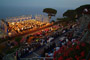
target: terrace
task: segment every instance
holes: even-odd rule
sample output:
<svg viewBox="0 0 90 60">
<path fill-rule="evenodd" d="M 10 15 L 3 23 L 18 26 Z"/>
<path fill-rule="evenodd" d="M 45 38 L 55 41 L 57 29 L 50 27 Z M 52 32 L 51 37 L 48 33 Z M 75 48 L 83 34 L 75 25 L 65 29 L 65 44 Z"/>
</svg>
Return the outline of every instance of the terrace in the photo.
<svg viewBox="0 0 90 60">
<path fill-rule="evenodd" d="M 15 22 L 8 22 L 9 26 L 8 28 L 9 34 L 13 35 L 11 34 L 13 33 L 18 34 L 22 34 L 28 31 L 31 31 L 37 29 L 42 28 L 48 25 L 49 24 L 51 23 L 46 23 L 35 20 L 25 20 L 27 21 Z M 12 33 L 12 31 L 13 31 L 13 32 Z"/>
</svg>

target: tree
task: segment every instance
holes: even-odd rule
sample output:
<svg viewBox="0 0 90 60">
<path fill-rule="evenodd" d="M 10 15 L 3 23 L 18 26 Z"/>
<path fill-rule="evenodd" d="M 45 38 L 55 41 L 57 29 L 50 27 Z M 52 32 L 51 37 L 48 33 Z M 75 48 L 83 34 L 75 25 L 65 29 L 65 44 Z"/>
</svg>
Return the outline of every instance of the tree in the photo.
<svg viewBox="0 0 90 60">
<path fill-rule="evenodd" d="M 77 15 L 75 10 L 67 10 L 63 15 L 64 17 L 72 19 L 75 19 L 76 15 Z"/>
<path fill-rule="evenodd" d="M 55 16 L 57 12 L 57 10 L 50 8 L 47 8 L 43 9 L 43 12 L 47 13 L 50 21 L 51 17 L 51 16 Z"/>
<path fill-rule="evenodd" d="M 64 22 L 67 22 L 71 19 L 69 18 L 57 18 L 57 20 Z"/>
<path fill-rule="evenodd" d="M 50 21 L 54 23 L 55 21 L 54 20 Z"/>
<path fill-rule="evenodd" d="M 89 11 L 90 7 L 90 4 L 86 4 L 88 5 L 83 5 L 75 9 L 76 13 L 77 11 L 78 16 L 81 16 L 85 8 L 87 8 Z"/>
</svg>

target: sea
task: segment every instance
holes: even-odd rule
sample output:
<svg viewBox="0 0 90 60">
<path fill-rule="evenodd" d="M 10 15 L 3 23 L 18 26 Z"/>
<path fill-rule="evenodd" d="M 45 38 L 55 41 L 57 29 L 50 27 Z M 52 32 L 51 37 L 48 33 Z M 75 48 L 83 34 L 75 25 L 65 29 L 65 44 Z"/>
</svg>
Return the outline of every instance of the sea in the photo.
<svg viewBox="0 0 90 60">
<path fill-rule="evenodd" d="M 0 21 L 2 19 L 6 19 L 8 17 L 13 17 L 25 15 L 32 15 L 34 17 L 36 15 L 46 15 L 48 14 L 44 13 L 43 12 L 44 7 L 0 7 Z M 52 20 L 56 20 L 58 18 L 62 18 L 63 17 L 63 13 L 69 9 L 67 8 L 53 8 L 57 10 L 57 12 L 56 16 L 54 16 L 53 15 Z"/>
</svg>

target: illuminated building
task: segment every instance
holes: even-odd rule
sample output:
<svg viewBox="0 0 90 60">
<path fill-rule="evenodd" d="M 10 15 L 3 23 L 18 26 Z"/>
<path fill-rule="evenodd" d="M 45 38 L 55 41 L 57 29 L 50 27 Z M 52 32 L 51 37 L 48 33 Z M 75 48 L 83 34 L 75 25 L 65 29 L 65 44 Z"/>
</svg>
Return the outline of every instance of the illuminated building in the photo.
<svg viewBox="0 0 90 60">
<path fill-rule="evenodd" d="M 37 15 L 34 17 L 36 18 L 34 19 L 39 21 L 48 23 L 49 21 L 49 20 L 48 16 L 41 15 Z"/>
<path fill-rule="evenodd" d="M 26 17 L 24 14 L 24 16 L 10 17 L 6 18 L 5 22 L 3 19 L 1 22 L 2 29 L 4 32 L 5 33 L 10 36 L 12 35 L 13 37 L 13 35 L 22 34 L 25 32 L 29 31 L 34 29 L 41 28 L 44 26 L 46 26 L 49 22 L 48 17 L 46 17 L 43 15 L 39 15 L 35 16 L 35 19 L 33 19 L 31 15 L 27 15 Z"/>
</svg>

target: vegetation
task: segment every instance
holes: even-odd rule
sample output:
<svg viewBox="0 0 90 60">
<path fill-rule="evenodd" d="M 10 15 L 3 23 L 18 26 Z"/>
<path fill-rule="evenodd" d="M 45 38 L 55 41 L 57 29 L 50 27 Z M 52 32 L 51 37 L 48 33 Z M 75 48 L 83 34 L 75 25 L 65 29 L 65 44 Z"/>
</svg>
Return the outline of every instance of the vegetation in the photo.
<svg viewBox="0 0 90 60">
<path fill-rule="evenodd" d="M 70 20 L 70 18 L 57 18 L 57 20 L 59 20 L 61 22 L 66 22 Z"/>
<path fill-rule="evenodd" d="M 0 38 L 0 43 L 2 43 L 8 40 L 6 39 L 4 39 Z"/>
<path fill-rule="evenodd" d="M 66 17 L 70 19 L 70 20 L 75 19 L 76 15 L 76 11 L 74 10 L 67 10 L 63 15 L 63 17 Z"/>
<path fill-rule="evenodd" d="M 16 51 L 17 48 L 18 50 L 19 46 L 14 46 L 16 47 L 11 48 L 6 51 L 6 54 L 10 54 Z"/>
<path fill-rule="evenodd" d="M 23 38 L 21 37 L 16 37 L 15 39 L 16 43 L 17 41 L 20 46 L 20 40 Z"/>
<path fill-rule="evenodd" d="M 75 10 L 67 10 L 63 15 L 64 18 L 57 18 L 57 20 L 61 21 L 59 22 L 64 22 L 75 21 L 76 16 L 77 14 Z"/>
<path fill-rule="evenodd" d="M 60 48 L 60 50 L 56 52 L 55 56 L 56 54 L 56 60 L 86 60 L 86 58 L 90 50 L 90 44 L 86 42 L 82 42 L 79 44 L 75 43 L 75 45 L 71 45 L 68 47 L 64 47 Z M 89 59 L 88 60 L 90 59 L 90 56 Z"/>
<path fill-rule="evenodd" d="M 50 8 L 47 8 L 43 9 L 43 12 L 47 13 L 50 21 L 51 17 L 51 16 L 55 16 L 57 12 L 57 10 Z"/>
<path fill-rule="evenodd" d="M 90 9 L 90 4 L 86 4 L 88 5 L 83 5 L 75 9 L 76 13 L 77 11 L 78 16 L 81 16 L 83 12 L 83 11 L 85 8 Z"/>
<path fill-rule="evenodd" d="M 83 11 L 85 8 L 90 9 L 90 4 L 86 4 L 88 5 L 83 5 L 79 7 L 74 10 L 67 10 L 63 15 L 64 18 L 57 18 L 57 20 L 64 22 L 71 21 L 75 21 L 75 19 L 80 17 L 82 15 Z"/>
<path fill-rule="evenodd" d="M 55 20 L 52 20 L 51 23 L 55 23 Z"/>
</svg>

